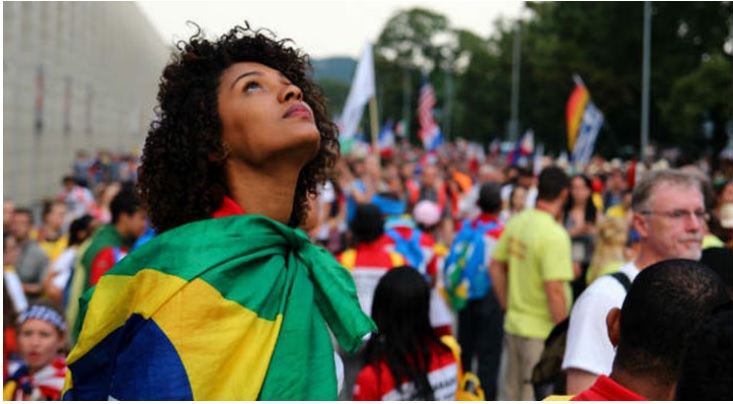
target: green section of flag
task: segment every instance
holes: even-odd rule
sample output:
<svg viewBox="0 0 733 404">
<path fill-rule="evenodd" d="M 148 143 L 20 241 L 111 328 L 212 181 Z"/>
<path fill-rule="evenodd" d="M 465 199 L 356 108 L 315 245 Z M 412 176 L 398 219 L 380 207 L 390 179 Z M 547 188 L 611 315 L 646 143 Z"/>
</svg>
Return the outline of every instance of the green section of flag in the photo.
<svg viewBox="0 0 733 404">
<path fill-rule="evenodd" d="M 270 363 L 260 394 L 260 400 L 333 400 L 337 398 L 334 356 L 329 327 L 343 349 L 354 352 L 360 346 L 363 336 L 375 330 L 373 322 L 361 311 L 351 275 L 325 250 L 310 243 L 306 234 L 259 215 L 237 215 L 223 218 L 198 221 L 168 231 L 156 237 L 125 258 L 105 275 L 133 276 L 142 269 L 153 269 L 190 281 L 197 278 L 202 279 L 219 291 L 223 297 L 257 313 L 259 317 L 272 321 L 281 313 L 283 321 L 272 358 L 262 358 Z M 216 321 L 212 319 L 211 332 L 216 332 Z M 83 298 L 85 304 L 91 297 L 91 290 Z"/>
</svg>

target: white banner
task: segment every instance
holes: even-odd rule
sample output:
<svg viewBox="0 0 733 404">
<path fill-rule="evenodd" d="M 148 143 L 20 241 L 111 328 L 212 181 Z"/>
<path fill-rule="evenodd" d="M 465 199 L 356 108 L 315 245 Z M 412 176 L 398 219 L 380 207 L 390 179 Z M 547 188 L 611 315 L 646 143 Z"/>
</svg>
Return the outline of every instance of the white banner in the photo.
<svg viewBox="0 0 733 404">
<path fill-rule="evenodd" d="M 371 97 L 375 95 L 375 80 L 373 56 L 371 43 L 367 43 L 364 49 L 362 56 L 357 65 L 355 75 L 341 116 L 339 120 L 340 137 L 342 141 L 353 137 L 356 133 L 363 113 L 364 107 L 368 102 Z"/>
</svg>

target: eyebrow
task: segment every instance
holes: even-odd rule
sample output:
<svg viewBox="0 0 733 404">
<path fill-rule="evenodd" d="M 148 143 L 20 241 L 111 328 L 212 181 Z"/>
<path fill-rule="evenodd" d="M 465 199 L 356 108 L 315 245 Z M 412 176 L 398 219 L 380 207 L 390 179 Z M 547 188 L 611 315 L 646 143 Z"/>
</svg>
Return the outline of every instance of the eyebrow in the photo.
<svg viewBox="0 0 733 404">
<path fill-rule="evenodd" d="M 236 78 L 233 82 L 230 88 L 231 89 L 233 89 L 235 85 L 239 80 L 252 75 L 259 75 L 259 76 L 263 75 L 263 73 L 258 71 L 249 71 L 251 72 L 246 72 Z"/>
<path fill-rule="evenodd" d="M 262 76 L 264 75 L 262 72 L 258 71 L 254 70 L 256 71 L 252 71 L 244 73 L 236 78 L 233 82 L 230 88 L 231 89 L 233 89 L 235 85 L 239 80 L 249 76 L 254 75 Z M 289 81 L 287 82 L 291 84 L 293 83 L 281 72 L 278 72 L 279 76 Z"/>
</svg>

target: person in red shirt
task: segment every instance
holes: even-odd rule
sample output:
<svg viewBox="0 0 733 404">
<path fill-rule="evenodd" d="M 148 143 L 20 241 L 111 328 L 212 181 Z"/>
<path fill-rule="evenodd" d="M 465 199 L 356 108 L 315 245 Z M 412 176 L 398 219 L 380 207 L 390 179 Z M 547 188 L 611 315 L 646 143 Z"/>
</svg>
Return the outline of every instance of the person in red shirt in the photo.
<svg viewBox="0 0 733 404">
<path fill-rule="evenodd" d="M 380 280 L 375 292 L 372 308 L 372 316 L 379 331 L 371 336 L 364 350 L 364 360 L 366 364 L 358 374 L 354 388 L 353 399 L 359 401 L 445 400 L 455 400 L 458 384 L 458 364 L 452 351 L 440 339 L 430 324 L 429 317 L 430 285 L 413 267 L 403 266 L 391 270 Z"/>
<path fill-rule="evenodd" d="M 392 250 L 384 232 L 384 222 L 381 211 L 375 204 L 362 204 L 357 206 L 355 215 L 350 224 L 353 238 L 356 243 L 355 247 L 346 250 L 337 256 L 337 260 L 352 273 L 361 307 L 365 313 L 370 314 L 374 291 L 379 280 L 383 276 L 392 268 L 404 265 L 406 262 L 404 256 Z"/>
<path fill-rule="evenodd" d="M 672 400 L 675 396 L 675 391 L 689 337 L 700 325 L 708 312 L 729 301 L 724 285 L 717 275 L 704 265 L 692 260 L 674 259 L 659 262 L 648 267 L 635 278 L 621 309 L 613 308 L 607 316 L 608 336 L 617 350 L 610 376 L 600 375 L 591 387 L 572 398 L 573 401 L 601 401 Z"/>
</svg>

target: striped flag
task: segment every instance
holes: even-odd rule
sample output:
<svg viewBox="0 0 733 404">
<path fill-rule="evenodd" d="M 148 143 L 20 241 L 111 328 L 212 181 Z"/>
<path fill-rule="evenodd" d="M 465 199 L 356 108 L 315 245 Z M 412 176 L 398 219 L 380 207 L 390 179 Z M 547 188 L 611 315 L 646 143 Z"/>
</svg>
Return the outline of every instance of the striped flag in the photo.
<svg viewBox="0 0 733 404">
<path fill-rule="evenodd" d="M 162 233 L 128 255 L 107 273 L 82 298 L 82 327 L 78 342 L 67 358 L 68 371 L 63 396 L 67 400 L 206 400 L 248 401 L 257 400 L 337 400 L 337 381 L 331 333 L 345 351 L 356 352 L 365 334 L 375 331 L 374 323 L 361 311 L 352 277 L 329 252 L 310 243 L 305 233 L 258 215 L 235 215 L 221 218 L 196 221 Z"/>
<path fill-rule="evenodd" d="M 592 155 L 598 133 L 603 125 L 604 119 L 603 115 L 590 99 L 589 92 L 577 75 L 574 78 L 576 85 L 566 105 L 566 122 L 568 138 L 568 148 L 572 153 L 572 163 L 583 166 L 587 165 Z"/>
<path fill-rule="evenodd" d="M 427 152 L 434 151 L 442 142 L 442 134 L 438 125 L 433 116 L 433 111 L 436 101 L 434 91 L 426 77 L 420 91 L 417 113 L 419 126 L 418 136 L 422 142 L 424 148 Z"/>
<path fill-rule="evenodd" d="M 528 156 L 533 153 L 534 147 L 534 133 L 532 129 L 528 129 L 523 135 L 522 138 L 518 140 L 516 144 L 514 149 L 507 155 L 507 159 L 506 163 L 509 165 L 515 165 L 520 164 L 520 158 Z"/>
<path fill-rule="evenodd" d="M 394 121 L 390 118 L 385 124 L 379 134 L 378 143 L 380 153 L 387 152 L 393 150 L 395 144 L 395 140 Z"/>
<path fill-rule="evenodd" d="M 592 156 L 596 140 L 604 119 L 603 114 L 597 109 L 593 103 L 589 101 L 583 114 L 582 122 L 578 131 L 577 139 L 572 154 L 572 160 L 575 165 L 586 166 L 589 162 Z"/>
</svg>

